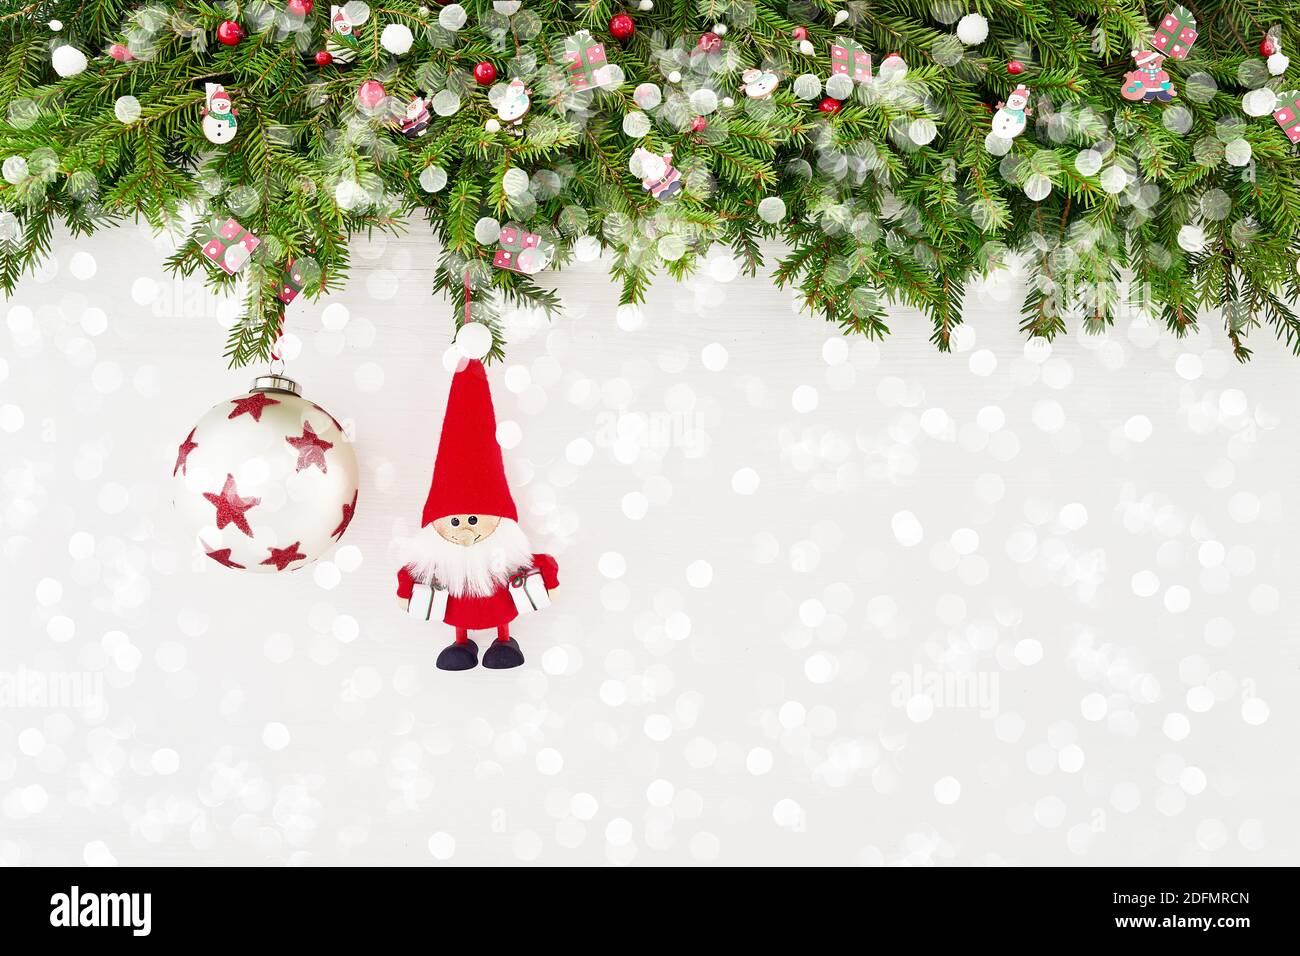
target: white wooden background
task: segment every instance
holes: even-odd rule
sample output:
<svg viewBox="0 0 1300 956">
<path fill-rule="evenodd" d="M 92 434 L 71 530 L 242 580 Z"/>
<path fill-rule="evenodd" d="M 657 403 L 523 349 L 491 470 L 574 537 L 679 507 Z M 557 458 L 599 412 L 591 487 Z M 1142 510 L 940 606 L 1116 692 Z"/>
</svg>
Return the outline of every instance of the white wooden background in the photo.
<svg viewBox="0 0 1300 956">
<path fill-rule="evenodd" d="M 899 309 L 887 342 L 844 341 L 763 278 L 736 278 L 722 253 L 692 282 L 658 281 L 640 315 L 623 312 L 599 262 L 551 278 L 569 308 L 553 325 L 517 319 L 507 361 L 491 371 L 508 460 L 525 527 L 562 565 L 556 607 L 515 629 L 529 661 L 517 672 L 438 673 L 432 662 L 447 636 L 407 623 L 393 608 L 394 540 L 419 521 L 448 383 L 449 305 L 428 296 L 435 250 L 425 234 L 360 244 L 351 284 L 327 303 L 295 303 L 288 325 L 300 348 L 288 367 L 310 396 L 353 426 L 364 479 L 358 515 L 341 548 L 315 568 L 284 577 L 240 576 L 195 556 L 168 509 L 174 448 L 203 410 L 245 388 L 251 373 L 226 371 L 219 351 L 237 306 L 162 273 L 168 243 L 130 227 L 84 240 L 59 239 L 51 262 L 0 309 L 0 602 L 5 609 L 0 674 L 90 674 L 103 683 L 102 709 L 0 705 L 0 862 L 733 863 L 1278 863 L 1295 859 L 1296 584 L 1297 360 L 1260 334 L 1254 363 L 1238 367 L 1214 327 L 1180 342 L 1138 317 L 1102 336 L 1027 348 L 1016 332 L 1017 282 L 975 286 L 954 354 L 936 354 L 920 317 Z"/>
</svg>

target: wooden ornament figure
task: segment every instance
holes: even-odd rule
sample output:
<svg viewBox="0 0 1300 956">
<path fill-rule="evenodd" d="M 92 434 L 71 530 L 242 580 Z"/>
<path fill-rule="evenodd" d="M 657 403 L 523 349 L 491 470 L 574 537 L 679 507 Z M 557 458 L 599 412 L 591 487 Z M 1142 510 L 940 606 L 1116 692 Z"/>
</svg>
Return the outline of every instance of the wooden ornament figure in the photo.
<svg viewBox="0 0 1300 956">
<path fill-rule="evenodd" d="M 204 135 L 209 141 L 219 145 L 227 143 L 234 139 L 237 132 L 237 110 L 235 110 L 230 96 L 221 84 L 207 83 L 205 105 L 201 112 L 203 118 L 202 127 Z"/>
<path fill-rule="evenodd" d="M 1022 84 L 1014 89 L 1005 102 L 999 102 L 997 111 L 992 119 L 992 133 L 1005 140 L 1016 138 L 1026 129 L 1028 115 L 1032 115 L 1032 109 L 1029 105 L 1030 89 Z"/>
<path fill-rule="evenodd" d="M 523 119 L 530 109 L 531 101 L 526 85 L 521 79 L 516 78 L 509 83 L 497 106 L 498 116 L 502 124 L 512 135 L 523 136 Z"/>
<path fill-rule="evenodd" d="M 1162 67 L 1166 59 L 1181 60 L 1188 56 L 1197 38 L 1197 21 L 1191 12 L 1179 5 L 1163 18 L 1151 41 L 1151 49 L 1131 51 L 1137 69 L 1126 74 L 1121 92 L 1123 99 L 1136 102 L 1170 102 L 1178 95 L 1169 75 Z"/>
</svg>

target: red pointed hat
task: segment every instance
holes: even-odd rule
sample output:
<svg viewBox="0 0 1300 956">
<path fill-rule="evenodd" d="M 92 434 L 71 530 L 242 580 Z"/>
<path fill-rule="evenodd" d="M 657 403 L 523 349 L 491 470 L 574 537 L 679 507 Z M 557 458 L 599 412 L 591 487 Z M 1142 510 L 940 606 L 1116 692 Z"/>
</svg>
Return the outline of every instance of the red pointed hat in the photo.
<svg viewBox="0 0 1300 956">
<path fill-rule="evenodd" d="M 506 479 L 501 451 L 496 436 L 496 421 L 486 372 L 480 360 L 470 360 L 453 376 L 430 488 L 423 511 L 422 525 L 427 525 L 441 517 L 453 514 L 472 514 L 493 515 L 517 521 L 517 510 Z"/>
</svg>

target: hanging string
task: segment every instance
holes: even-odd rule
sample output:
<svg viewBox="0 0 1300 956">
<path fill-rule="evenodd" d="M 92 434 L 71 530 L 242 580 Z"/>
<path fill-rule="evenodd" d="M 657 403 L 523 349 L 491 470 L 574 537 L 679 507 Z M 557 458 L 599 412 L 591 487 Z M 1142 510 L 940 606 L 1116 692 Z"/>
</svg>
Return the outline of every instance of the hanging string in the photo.
<svg viewBox="0 0 1300 956">
<path fill-rule="evenodd" d="M 286 311 L 281 308 L 278 326 L 275 338 L 269 350 L 270 370 L 272 374 L 281 374 L 284 370 L 284 362 L 279 347 L 284 334 Z"/>
<path fill-rule="evenodd" d="M 464 273 L 464 291 L 465 295 L 464 302 L 464 323 L 467 324 L 474 321 L 471 314 L 471 285 L 470 270 L 467 268 Z"/>
</svg>

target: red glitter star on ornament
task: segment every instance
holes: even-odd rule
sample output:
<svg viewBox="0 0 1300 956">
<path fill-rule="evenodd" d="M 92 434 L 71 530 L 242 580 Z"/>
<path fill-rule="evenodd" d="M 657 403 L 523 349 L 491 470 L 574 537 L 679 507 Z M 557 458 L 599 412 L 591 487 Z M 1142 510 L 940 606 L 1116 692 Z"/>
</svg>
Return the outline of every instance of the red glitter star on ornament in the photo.
<svg viewBox="0 0 1300 956">
<path fill-rule="evenodd" d="M 235 406 L 233 411 L 228 415 L 228 419 L 233 419 L 244 414 L 250 415 L 255 421 L 260 422 L 260 417 L 265 408 L 272 405 L 281 404 L 278 400 L 270 398 L 263 392 L 255 392 L 245 397 L 231 400 L 231 403 Z"/>
<path fill-rule="evenodd" d="M 340 522 L 330 537 L 336 538 L 340 538 L 344 533 L 348 527 L 354 515 L 359 493 L 354 491 L 354 495 L 351 504 L 342 504 L 342 517 Z"/>
<path fill-rule="evenodd" d="M 298 438 L 286 437 L 285 441 L 297 450 L 298 456 L 296 471 L 300 472 L 309 467 L 316 466 L 323 472 L 327 472 L 325 452 L 333 447 L 333 443 L 325 441 L 317 436 L 309 422 L 303 422 L 303 434 Z"/>
<path fill-rule="evenodd" d="M 224 548 L 216 550 L 206 550 L 206 555 L 215 561 L 225 567 L 235 569 L 243 569 L 246 567 L 231 560 L 232 548 Z"/>
<path fill-rule="evenodd" d="M 262 561 L 262 565 L 274 565 L 278 571 L 282 571 L 292 562 L 306 559 L 306 555 L 298 551 L 300 542 L 296 542 L 284 548 L 269 547 L 270 557 Z"/>
<path fill-rule="evenodd" d="M 177 457 L 173 472 L 173 477 L 179 472 L 186 475 L 187 461 L 190 453 L 198 447 L 198 443 L 194 442 L 193 439 L 197 428 L 193 428 L 187 437 L 181 444 L 178 449 Z"/>
<path fill-rule="evenodd" d="M 204 493 L 204 497 L 216 507 L 216 520 L 218 531 L 231 524 L 250 537 L 254 536 L 244 513 L 260 503 L 260 498 L 243 498 L 238 495 L 233 476 L 228 474 L 221 493 Z"/>
</svg>

